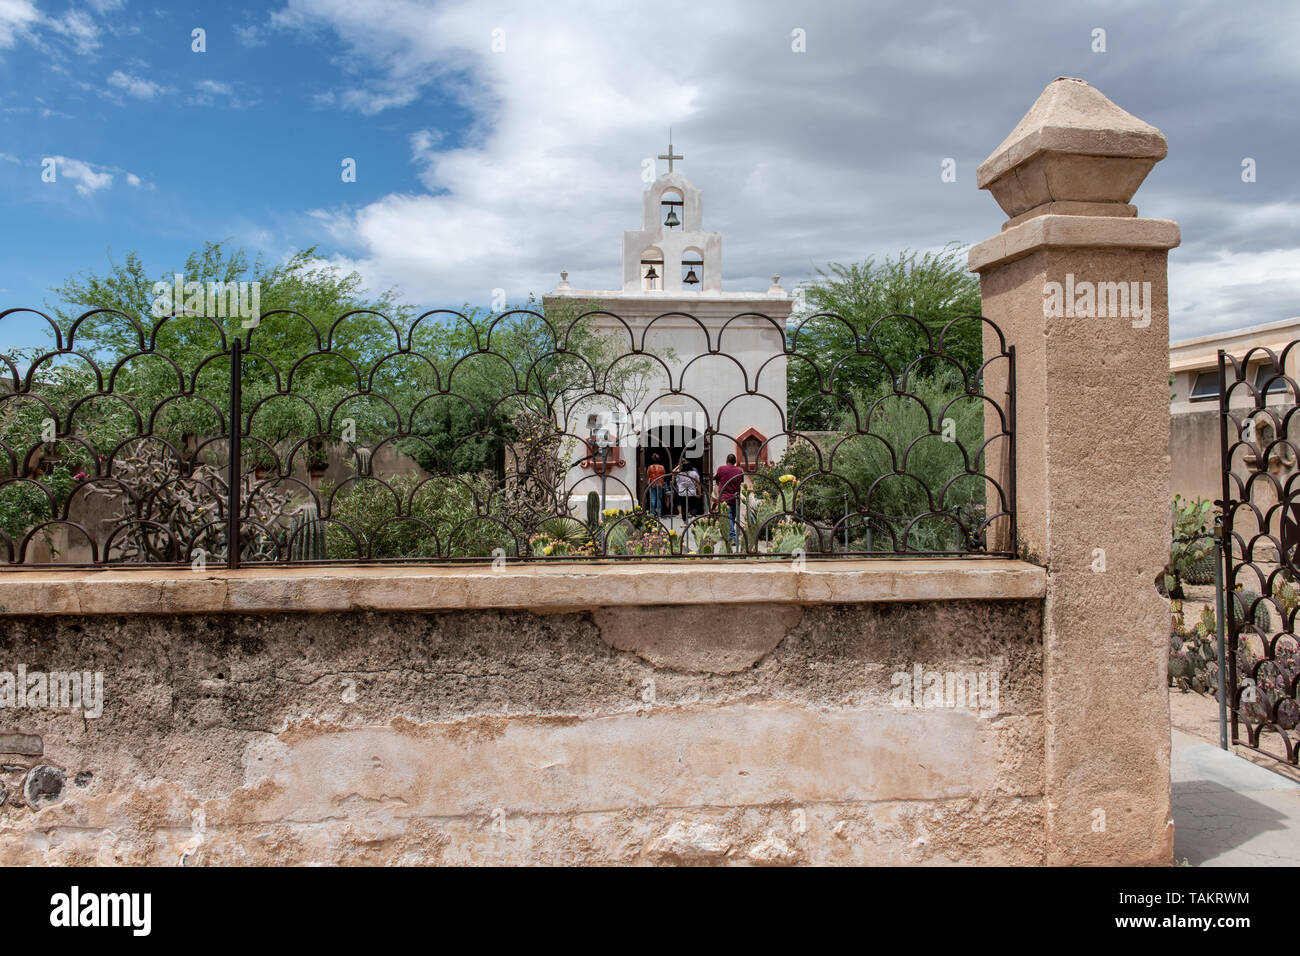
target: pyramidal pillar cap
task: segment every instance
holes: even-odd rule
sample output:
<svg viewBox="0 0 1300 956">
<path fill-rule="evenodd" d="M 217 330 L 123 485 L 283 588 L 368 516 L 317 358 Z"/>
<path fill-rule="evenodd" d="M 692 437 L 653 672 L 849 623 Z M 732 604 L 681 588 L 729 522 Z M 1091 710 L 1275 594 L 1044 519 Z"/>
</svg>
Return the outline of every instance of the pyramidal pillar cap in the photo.
<svg viewBox="0 0 1300 956">
<path fill-rule="evenodd" d="M 1134 217 L 1137 209 L 1128 203 L 1155 164 L 1167 155 L 1167 143 L 1161 131 L 1123 110 L 1082 79 L 1061 77 L 1050 83 L 1010 134 L 977 169 L 977 186 L 989 191 L 1010 219 L 1005 228 L 1041 214 Z"/>
</svg>

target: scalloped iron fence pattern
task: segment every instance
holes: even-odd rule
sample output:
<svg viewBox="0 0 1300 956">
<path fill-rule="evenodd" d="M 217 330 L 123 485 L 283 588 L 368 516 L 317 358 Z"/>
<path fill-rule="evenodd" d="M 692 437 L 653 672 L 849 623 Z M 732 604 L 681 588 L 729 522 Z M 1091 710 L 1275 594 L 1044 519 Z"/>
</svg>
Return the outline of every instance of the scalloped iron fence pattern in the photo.
<svg viewBox="0 0 1300 956">
<path fill-rule="evenodd" d="M 985 381 L 1014 383 L 1014 352 L 992 321 L 971 315 L 937 328 L 906 315 L 882 316 L 863 329 L 832 313 L 779 322 L 757 312 L 709 322 L 681 312 L 633 321 L 603 310 L 557 318 L 524 309 L 486 317 L 436 310 L 402 322 L 370 311 L 349 312 L 324 325 L 292 311 L 265 312 L 257 321 L 184 315 L 144 322 L 120 312 L 94 309 L 64 324 L 32 309 L 0 312 L 42 324 L 52 342 L 46 349 L 0 352 L 0 557 L 7 566 L 170 566 L 531 560 L 878 557 L 1009 554 L 1015 531 L 1014 443 L 1014 384 L 985 395 Z"/>
<path fill-rule="evenodd" d="M 1219 351 L 1219 393 L 1222 499 L 1217 503 L 1223 515 L 1227 678 L 1225 684 L 1233 744 L 1242 743 L 1272 757 L 1263 735 L 1276 735 L 1286 763 L 1300 764 L 1300 698 L 1300 643 L 1297 639 L 1296 618 L 1300 595 L 1297 584 L 1300 538 L 1300 469 L 1296 469 L 1300 443 L 1292 432 L 1300 388 L 1286 370 L 1300 341 L 1292 342 L 1279 352 L 1258 347 L 1237 358 Z"/>
</svg>

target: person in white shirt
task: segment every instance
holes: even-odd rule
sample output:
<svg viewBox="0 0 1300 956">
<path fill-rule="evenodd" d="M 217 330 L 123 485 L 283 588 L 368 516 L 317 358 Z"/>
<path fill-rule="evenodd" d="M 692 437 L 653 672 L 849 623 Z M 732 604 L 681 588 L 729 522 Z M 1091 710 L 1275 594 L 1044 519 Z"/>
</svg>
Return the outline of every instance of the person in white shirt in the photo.
<svg viewBox="0 0 1300 956">
<path fill-rule="evenodd" d="M 700 493 L 700 474 L 692 462 L 688 462 L 677 474 L 675 480 L 675 488 L 679 512 L 684 522 L 688 521 L 692 515 L 698 513 L 698 505 Z"/>
</svg>

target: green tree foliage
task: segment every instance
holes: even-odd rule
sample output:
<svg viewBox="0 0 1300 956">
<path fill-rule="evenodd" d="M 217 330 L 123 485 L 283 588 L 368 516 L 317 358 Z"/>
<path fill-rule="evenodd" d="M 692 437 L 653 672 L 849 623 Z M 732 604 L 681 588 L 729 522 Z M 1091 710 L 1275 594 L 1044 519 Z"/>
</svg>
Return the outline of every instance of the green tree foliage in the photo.
<svg viewBox="0 0 1300 956">
<path fill-rule="evenodd" d="M 791 347 L 813 363 L 792 358 L 788 366 L 788 393 L 792 427 L 807 429 L 832 428 L 844 404 L 836 398 L 898 382 L 907 375 L 961 382 L 962 373 L 974 374 L 982 362 L 982 328 L 978 321 L 958 322 L 944 333 L 945 326 L 959 317 L 981 313 L 978 280 L 967 271 L 960 246 L 951 243 L 938 252 L 906 251 L 879 264 L 873 259 L 850 265 L 833 263 L 807 291 L 806 300 L 811 313 L 831 313 L 843 319 L 815 318 L 798 328 L 798 316 L 792 321 Z M 940 349 L 951 361 L 929 356 Z M 890 316 L 911 315 L 915 321 Z"/>
<path fill-rule="evenodd" d="M 54 503 L 34 484 L 0 487 L 0 526 L 15 535 L 61 507 L 74 473 L 97 474 L 99 464 L 142 434 L 159 462 L 189 457 L 220 467 L 225 461 L 231 374 L 228 343 L 244 339 L 241 400 L 248 429 L 243 442 L 243 471 L 278 468 L 285 473 L 324 461 L 331 446 L 362 463 L 381 443 L 390 442 L 429 473 L 501 483 L 506 446 L 516 439 L 523 421 L 528 435 L 573 419 L 571 414 L 596 397 L 630 409 L 639 404 L 654 366 L 645 356 L 625 356 L 631 345 L 579 316 L 599 303 L 566 303 L 545 313 L 537 301 L 497 317 L 469 307 L 419 316 L 391 290 L 376 298 L 366 295 L 359 274 L 343 272 L 309 249 L 276 266 L 250 261 L 243 251 L 216 241 L 189 255 L 180 269 L 152 276 L 136 252 L 103 273 L 81 271 L 53 290 L 59 301 L 53 312 L 76 355 L 39 357 L 54 346 L 13 355 L 20 370 L 31 364 L 35 395 L 0 402 L 0 439 L 17 452 L 16 475 L 46 459 Z M 240 283 L 258 283 L 260 321 L 241 314 L 194 314 L 185 300 L 174 310 L 170 297 L 176 273 L 205 290 Z M 349 485 L 339 506 L 353 514 L 389 507 L 381 485 Z M 412 543 L 397 536 L 374 556 L 411 556 Z M 436 539 L 463 551 L 465 534 L 439 528 Z M 428 512 L 431 484 L 404 503 Z M 58 421 L 58 441 L 44 441 L 50 417 Z M 574 458 L 582 452 L 575 439 L 557 450 Z M 450 521 L 450 511 L 434 508 L 432 517 Z M 537 489 L 536 475 L 515 486 Z M 155 306 L 164 287 L 170 296 L 161 309 Z M 296 499 L 307 493 L 301 485 L 293 485 Z"/>
<path fill-rule="evenodd" d="M 249 453 L 255 464 L 270 464 L 268 453 L 256 439 L 273 444 L 305 438 L 324 430 L 331 406 L 363 381 L 344 359 L 365 367 L 398 346 L 395 332 L 380 312 L 401 328 L 413 313 L 391 290 L 374 299 L 363 294 L 361 275 L 338 270 L 309 248 L 272 267 L 260 258 L 251 264 L 243 250 L 213 241 L 187 257 L 180 272 L 184 281 L 202 284 L 259 283 L 261 313 L 275 313 L 251 329 L 252 321 L 240 315 L 159 317 L 155 314 L 156 284 L 173 285 L 175 271 L 150 277 L 139 255 L 133 252 L 102 275 L 89 272 L 75 274 L 53 290 L 62 302 L 55 312 L 66 332 L 78 315 L 94 310 L 113 310 L 93 316 L 78 326 L 72 343 L 76 350 L 109 366 L 142 348 L 156 353 L 127 360 L 113 384 L 113 392 L 128 397 L 143 414 L 163 405 L 153 432 L 170 441 L 184 435 L 210 435 L 220 430 L 220 413 L 228 404 L 230 373 L 228 358 L 212 358 L 222 351 L 221 337 L 250 336 L 244 372 L 244 410 L 254 414 Z M 78 431 L 95 434 L 98 445 L 135 434 L 135 423 L 120 402 L 102 400 L 105 413 L 78 421 Z M 341 314 L 356 312 L 333 337 L 338 356 L 301 360 L 330 339 L 331 325 Z M 277 369 L 282 383 L 292 373 L 294 392 L 308 398 L 315 409 L 301 402 L 276 399 L 260 404 L 275 392 Z M 89 367 L 81 371 L 91 386 Z M 194 397 L 169 398 L 190 391 Z"/>
<path fill-rule="evenodd" d="M 869 519 L 872 550 L 963 551 L 978 544 L 973 539 L 985 518 L 984 458 L 977 453 L 984 437 L 984 402 L 980 397 L 955 393 L 949 382 L 917 377 L 903 392 L 883 384 L 854 396 L 854 410 L 844 410 L 834 424 L 834 434 L 823 438 L 820 449 L 806 442 L 792 446 L 781 461 L 759 477 L 758 488 L 776 489 L 781 474 L 794 474 L 799 480 L 793 511 L 828 525 L 843 521 L 846 508 L 852 516 L 848 523 L 855 550 L 865 549 Z M 844 536 L 842 524 L 835 538 Z"/>
</svg>

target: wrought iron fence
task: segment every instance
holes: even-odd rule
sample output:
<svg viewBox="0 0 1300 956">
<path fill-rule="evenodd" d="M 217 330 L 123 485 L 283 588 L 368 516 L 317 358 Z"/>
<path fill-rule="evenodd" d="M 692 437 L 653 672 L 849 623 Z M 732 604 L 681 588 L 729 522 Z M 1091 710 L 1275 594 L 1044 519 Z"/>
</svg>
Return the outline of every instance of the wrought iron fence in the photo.
<svg viewBox="0 0 1300 956">
<path fill-rule="evenodd" d="M 1222 499 L 1217 503 L 1223 515 L 1227 690 L 1232 742 L 1239 743 L 1244 728 L 1246 745 L 1274 757 L 1262 735 L 1277 735 L 1285 762 L 1300 763 L 1300 700 L 1296 699 L 1300 676 L 1300 645 L 1296 632 L 1300 530 L 1300 469 L 1296 468 L 1299 445 L 1291 430 L 1300 389 L 1286 370 L 1296 367 L 1291 353 L 1300 346 L 1296 340 L 1279 352 L 1258 347 L 1237 358 L 1219 351 L 1219 393 Z"/>
<path fill-rule="evenodd" d="M 710 322 L 680 312 L 634 321 L 602 310 L 561 317 L 520 309 L 486 319 L 439 310 L 402 323 L 372 311 L 348 312 L 324 326 L 297 312 L 269 311 L 255 321 L 173 314 L 148 324 L 121 312 L 94 309 L 62 325 L 36 310 L 10 309 L 0 315 L 36 317 L 49 332 L 50 348 L 0 353 L 0 555 L 7 567 L 364 562 L 721 557 L 1007 555 L 1015 537 L 1013 351 L 991 320 L 969 315 L 937 329 L 909 315 L 883 316 L 862 329 L 832 314 L 810 315 L 788 324 L 754 312 Z"/>
</svg>

